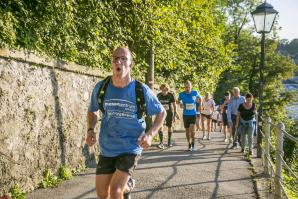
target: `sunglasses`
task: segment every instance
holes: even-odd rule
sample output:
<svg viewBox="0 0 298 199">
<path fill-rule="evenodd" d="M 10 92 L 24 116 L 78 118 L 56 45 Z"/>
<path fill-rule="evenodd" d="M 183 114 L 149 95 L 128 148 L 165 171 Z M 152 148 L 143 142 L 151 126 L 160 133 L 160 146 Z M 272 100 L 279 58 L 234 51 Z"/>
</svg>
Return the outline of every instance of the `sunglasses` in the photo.
<svg viewBox="0 0 298 199">
<path fill-rule="evenodd" d="M 118 56 L 114 56 L 113 55 L 112 60 L 114 63 L 120 61 L 122 63 L 127 61 L 128 59 L 128 58 L 124 56 L 116 57 Z"/>
</svg>

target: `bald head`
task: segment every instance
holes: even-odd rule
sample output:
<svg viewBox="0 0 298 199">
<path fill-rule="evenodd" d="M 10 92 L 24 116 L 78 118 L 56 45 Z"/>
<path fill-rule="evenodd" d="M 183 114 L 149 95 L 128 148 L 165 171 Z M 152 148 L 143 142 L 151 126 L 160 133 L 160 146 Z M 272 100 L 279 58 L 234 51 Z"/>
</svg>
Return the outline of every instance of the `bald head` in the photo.
<svg viewBox="0 0 298 199">
<path fill-rule="evenodd" d="M 131 61 L 133 57 L 132 58 L 132 54 L 130 50 L 126 47 L 119 47 L 114 50 L 113 51 L 112 56 L 115 57 L 113 56 L 118 56 L 119 54 L 123 55 L 124 53 L 126 57 L 127 56 Z"/>
<path fill-rule="evenodd" d="M 132 54 L 130 50 L 128 48 L 124 47 L 119 47 L 115 49 L 112 54 L 112 64 L 113 74 L 116 78 L 116 76 L 121 79 L 122 79 L 129 76 L 130 78 L 130 71 L 132 67 L 133 63 L 132 58 Z"/>
</svg>

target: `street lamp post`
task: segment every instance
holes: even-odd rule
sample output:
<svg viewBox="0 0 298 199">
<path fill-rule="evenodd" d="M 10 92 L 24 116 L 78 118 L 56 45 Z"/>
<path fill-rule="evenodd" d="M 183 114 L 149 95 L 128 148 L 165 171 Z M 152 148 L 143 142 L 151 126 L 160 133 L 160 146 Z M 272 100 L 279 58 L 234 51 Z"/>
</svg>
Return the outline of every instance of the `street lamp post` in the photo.
<svg viewBox="0 0 298 199">
<path fill-rule="evenodd" d="M 256 30 L 256 32 L 261 34 L 261 53 L 260 68 L 259 73 L 260 71 L 259 90 L 259 119 L 261 125 L 262 124 L 263 106 L 263 100 L 264 78 L 264 70 L 265 48 L 265 34 L 270 32 L 272 30 L 273 24 L 278 13 L 273 7 L 273 6 L 268 3 L 265 0 L 265 2 L 257 7 L 256 10 L 251 13 L 253 18 Z M 262 142 L 262 136 L 260 132 L 258 132 L 257 143 L 257 156 L 259 159 L 262 155 L 262 150 L 261 146 Z M 261 126 L 260 124 L 259 131 Z"/>
</svg>

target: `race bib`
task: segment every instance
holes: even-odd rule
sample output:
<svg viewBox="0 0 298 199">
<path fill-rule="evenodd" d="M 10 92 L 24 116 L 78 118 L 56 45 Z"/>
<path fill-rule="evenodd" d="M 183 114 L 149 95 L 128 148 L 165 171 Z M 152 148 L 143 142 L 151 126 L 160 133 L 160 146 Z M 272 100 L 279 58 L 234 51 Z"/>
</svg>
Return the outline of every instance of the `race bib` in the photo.
<svg viewBox="0 0 298 199">
<path fill-rule="evenodd" d="M 170 110 L 169 109 L 169 105 L 168 104 L 164 104 L 163 106 L 166 111 Z"/>
<path fill-rule="evenodd" d="M 194 110 L 195 108 L 193 103 L 189 104 L 186 104 L 186 110 Z"/>
</svg>

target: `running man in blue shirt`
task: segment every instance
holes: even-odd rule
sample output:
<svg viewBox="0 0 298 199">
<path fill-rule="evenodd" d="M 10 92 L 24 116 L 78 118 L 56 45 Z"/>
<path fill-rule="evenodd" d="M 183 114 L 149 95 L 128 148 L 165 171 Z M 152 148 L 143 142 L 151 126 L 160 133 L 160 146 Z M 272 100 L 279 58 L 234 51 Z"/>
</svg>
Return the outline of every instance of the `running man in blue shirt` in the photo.
<svg viewBox="0 0 298 199">
<path fill-rule="evenodd" d="M 126 193 L 130 188 L 128 185 L 139 158 L 143 149 L 147 149 L 151 145 L 152 139 L 157 133 L 162 125 L 166 115 L 165 110 L 154 94 L 146 85 L 142 84 L 143 91 L 146 105 L 146 111 L 148 115 L 156 115 L 156 118 L 151 128 L 145 133 L 146 125 L 143 118 L 139 119 L 137 115 L 136 90 L 136 81 L 131 78 L 131 71 L 133 62 L 131 53 L 128 48 L 117 48 L 112 55 L 112 76 L 106 88 L 103 105 L 104 110 L 100 128 L 99 139 L 100 154 L 96 172 L 96 188 L 97 194 L 100 199 L 105 199 L 109 198 L 113 199 L 128 198 Z M 96 143 L 96 134 L 94 129 L 98 120 L 97 114 L 99 109 L 98 93 L 103 81 L 99 81 L 96 85 L 93 91 L 87 117 L 87 122 L 88 128 L 86 142 L 90 147 Z"/>
<path fill-rule="evenodd" d="M 183 119 L 184 125 L 186 132 L 186 137 L 189 145 L 188 150 L 192 151 L 193 149 L 194 151 L 195 135 L 196 113 L 196 103 L 200 103 L 200 98 L 201 98 L 198 92 L 191 89 L 192 87 L 191 83 L 192 82 L 188 81 L 184 84 L 185 91 L 180 93 L 179 94 L 178 100 L 181 105 L 183 105 Z"/>
</svg>

